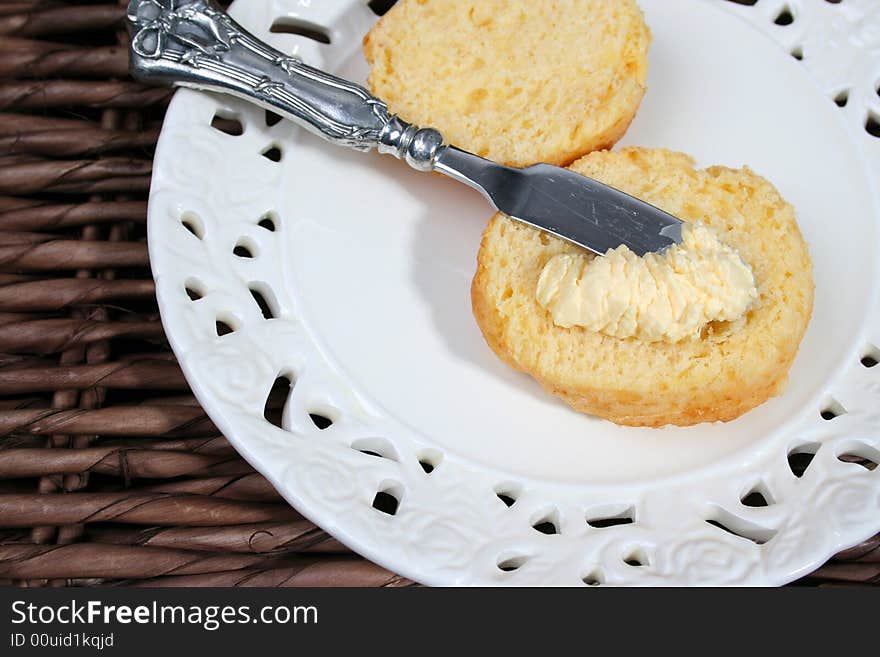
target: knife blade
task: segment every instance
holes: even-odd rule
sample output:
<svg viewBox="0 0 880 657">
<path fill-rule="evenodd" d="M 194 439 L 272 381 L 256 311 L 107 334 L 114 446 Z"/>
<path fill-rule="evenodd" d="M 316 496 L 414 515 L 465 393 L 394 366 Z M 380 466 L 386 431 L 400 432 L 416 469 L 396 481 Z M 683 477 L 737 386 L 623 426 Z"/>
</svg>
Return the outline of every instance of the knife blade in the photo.
<svg viewBox="0 0 880 657">
<path fill-rule="evenodd" d="M 662 249 L 682 241 L 682 222 L 671 214 L 626 193 L 570 170 L 546 164 L 538 164 L 523 168 L 507 167 L 452 146 L 447 146 L 438 155 L 434 164 L 435 170 L 477 189 L 499 210 L 513 218 L 572 242 L 598 254 L 623 245 L 639 255 Z"/>
<path fill-rule="evenodd" d="M 443 136 L 434 128 L 419 128 L 390 113 L 386 104 L 361 86 L 325 72 L 281 52 L 251 34 L 208 0 L 184 0 L 161 5 L 151 0 L 130 0 L 127 11 L 130 40 L 130 69 L 135 78 L 148 82 L 201 89 L 232 95 L 283 115 L 332 143 L 364 151 L 374 148 L 403 160 L 419 171 L 437 171 L 479 190 L 499 211 L 600 254 L 623 244 L 639 255 L 681 242 L 681 222 L 662 210 L 613 188 L 569 170 L 542 163 L 519 169 L 498 164 L 445 143 Z"/>
</svg>

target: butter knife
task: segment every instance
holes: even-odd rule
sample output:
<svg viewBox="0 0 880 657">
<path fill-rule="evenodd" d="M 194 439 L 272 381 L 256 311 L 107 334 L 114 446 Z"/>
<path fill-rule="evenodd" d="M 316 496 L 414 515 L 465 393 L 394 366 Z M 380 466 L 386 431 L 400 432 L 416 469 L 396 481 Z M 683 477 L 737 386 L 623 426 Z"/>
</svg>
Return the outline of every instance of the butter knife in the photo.
<svg viewBox="0 0 880 657">
<path fill-rule="evenodd" d="M 333 143 L 364 151 L 377 148 L 379 152 L 393 155 L 420 171 L 438 171 L 481 192 L 495 208 L 518 220 L 601 254 L 622 244 L 641 255 L 681 242 L 681 222 L 675 217 L 643 201 L 597 181 L 556 166 L 541 163 L 523 168 L 506 167 L 446 143 L 438 129 L 417 127 L 390 113 L 386 104 L 359 85 L 323 72 L 275 49 L 250 34 L 223 11 L 204 0 L 131 0 L 126 11 L 130 34 L 130 68 L 134 77 L 146 82 L 199 89 L 233 95 L 280 114 Z"/>
</svg>

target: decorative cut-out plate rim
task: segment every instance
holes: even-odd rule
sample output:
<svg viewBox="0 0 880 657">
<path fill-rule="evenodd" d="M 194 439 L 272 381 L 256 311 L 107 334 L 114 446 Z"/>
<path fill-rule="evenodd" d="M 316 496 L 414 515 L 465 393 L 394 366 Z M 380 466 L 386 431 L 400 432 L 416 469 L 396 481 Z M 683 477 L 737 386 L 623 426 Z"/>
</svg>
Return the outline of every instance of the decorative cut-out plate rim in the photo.
<svg viewBox="0 0 880 657">
<path fill-rule="evenodd" d="M 841 549 L 859 542 L 880 528 L 880 484 L 877 474 L 837 460 L 852 450 L 880 461 L 880 417 L 843 415 L 835 438 L 807 432 L 785 443 L 785 450 L 818 450 L 801 479 L 779 462 L 779 454 L 757 458 L 753 471 L 716 485 L 715 496 L 679 502 L 689 476 L 670 477 L 663 491 L 646 491 L 643 487 L 591 486 L 586 500 L 583 486 L 510 476 L 448 454 L 412 432 L 341 378 L 333 363 L 309 338 L 295 291 L 288 290 L 282 274 L 261 263 L 281 261 L 285 247 L 271 236 L 291 226 L 260 227 L 256 222 L 273 209 L 278 177 L 268 160 L 255 164 L 237 180 L 224 177 L 223 140 L 205 131 L 218 105 L 253 124 L 263 112 L 210 96 L 184 90 L 172 100 L 157 150 L 149 211 L 150 254 L 165 333 L 198 400 L 223 434 L 299 511 L 347 545 L 376 562 L 425 584 L 780 584 L 804 574 Z M 288 0 L 270 0 L 232 6 L 233 15 L 262 38 L 275 38 L 258 30 L 270 12 L 297 12 L 314 24 L 328 26 L 360 1 L 342 0 L 306 7 Z M 273 382 L 283 374 L 293 379 L 281 429 L 263 420 L 263 406 Z M 880 387 L 857 361 L 852 366 L 851 396 L 861 404 L 880 399 Z M 693 512 L 701 523 L 688 526 L 652 526 L 665 499 Z M 234 264 L 242 273 L 231 272 L 227 253 L 243 236 L 261 257 Z M 765 30 L 772 0 L 734 12 Z M 253 304 L 245 278 L 268 289 L 269 322 Z M 801 22 L 823 0 L 782 0 Z M 272 127 L 245 133 L 246 147 L 263 149 Z M 192 174 L 198 163 L 215 162 L 218 169 L 210 179 Z M 745 506 L 741 501 L 757 489 L 770 504 L 764 507 Z M 330 427 L 319 428 L 308 418 L 313 412 L 330 418 Z M 231 335 L 217 336 L 214 320 L 230 323 Z M 192 282 L 200 298 L 191 302 L 183 289 Z M 369 18 L 356 13 L 347 23 L 363 26 Z M 188 231 L 180 224 L 183 210 L 195 225 Z M 739 534 L 722 533 L 710 520 Z M 607 526 L 628 525 L 610 532 Z"/>
</svg>

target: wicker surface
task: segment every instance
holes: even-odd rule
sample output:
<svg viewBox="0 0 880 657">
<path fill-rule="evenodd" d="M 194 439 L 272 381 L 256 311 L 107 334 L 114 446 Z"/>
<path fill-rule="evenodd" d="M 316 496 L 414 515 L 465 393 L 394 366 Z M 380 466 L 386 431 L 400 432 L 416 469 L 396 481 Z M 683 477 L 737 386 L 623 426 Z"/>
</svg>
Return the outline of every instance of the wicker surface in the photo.
<svg viewBox="0 0 880 657">
<path fill-rule="evenodd" d="M 58 586 L 87 584 L 285 586 L 316 585 L 402 586 L 411 583 L 358 557 L 289 508 L 265 480 L 240 459 L 195 402 L 167 344 L 158 318 L 145 241 L 145 218 L 152 154 L 169 91 L 141 86 L 128 79 L 122 5 L 114 1 L 0 0 L 0 583 L 24 586 Z M 880 583 L 880 540 L 879 536 L 839 555 L 800 584 Z"/>
</svg>

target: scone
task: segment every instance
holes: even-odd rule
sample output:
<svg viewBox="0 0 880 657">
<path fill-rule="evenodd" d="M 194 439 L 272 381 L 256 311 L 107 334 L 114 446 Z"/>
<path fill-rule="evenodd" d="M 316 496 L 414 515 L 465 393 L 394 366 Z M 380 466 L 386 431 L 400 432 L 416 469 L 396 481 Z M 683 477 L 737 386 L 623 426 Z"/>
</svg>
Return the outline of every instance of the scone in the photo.
<svg viewBox="0 0 880 657">
<path fill-rule="evenodd" d="M 364 38 L 364 51 L 371 68 L 368 80 L 371 91 L 388 103 L 390 110 L 418 126 L 438 128 L 451 144 L 512 167 L 540 162 L 565 165 L 588 152 L 609 147 L 622 137 L 633 118 L 645 91 L 650 34 L 635 0 L 543 0 L 532 2 L 504 0 L 400 0 Z"/>
<path fill-rule="evenodd" d="M 781 392 L 812 311 L 813 293 L 812 263 L 791 207 L 770 183 L 747 168 L 736 170 L 718 166 L 699 171 L 690 156 L 661 149 L 626 148 L 618 152 L 594 152 L 575 162 L 571 168 L 647 201 L 688 222 L 701 222 L 734 248 L 753 271 L 758 295 L 744 316 L 736 321 L 711 323 L 696 337 L 672 343 L 612 337 L 576 326 L 562 329 L 536 299 L 536 285 L 544 265 L 557 254 L 581 253 L 585 250 L 499 214 L 495 215 L 484 232 L 472 287 L 473 312 L 488 344 L 507 364 L 534 377 L 547 391 L 562 398 L 576 410 L 632 426 L 690 425 L 702 422 L 729 421 Z"/>
</svg>

